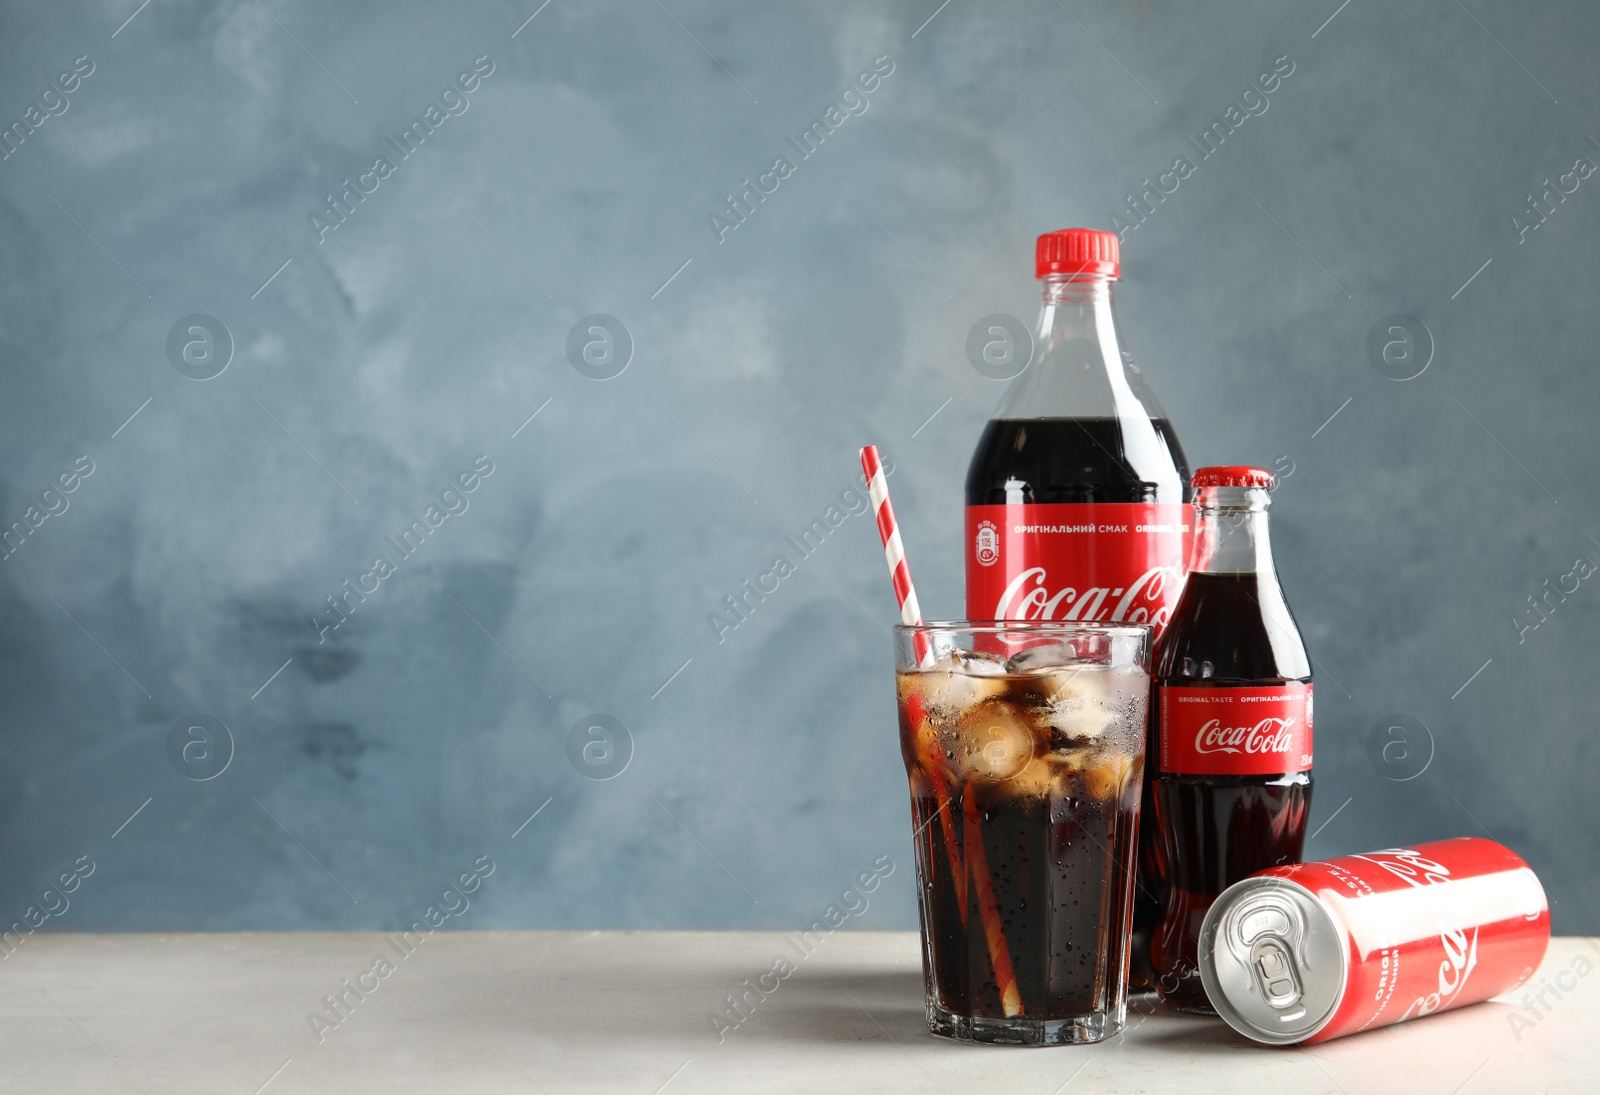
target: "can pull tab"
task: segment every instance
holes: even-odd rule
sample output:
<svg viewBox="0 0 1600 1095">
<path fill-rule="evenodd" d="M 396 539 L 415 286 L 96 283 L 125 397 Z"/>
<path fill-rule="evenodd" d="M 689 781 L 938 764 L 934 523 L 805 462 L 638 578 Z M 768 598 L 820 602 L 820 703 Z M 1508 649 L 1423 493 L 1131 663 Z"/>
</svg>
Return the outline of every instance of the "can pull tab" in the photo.
<svg viewBox="0 0 1600 1095">
<path fill-rule="evenodd" d="M 1282 1010 L 1297 1004 L 1303 995 L 1303 988 L 1291 951 L 1277 936 L 1264 936 L 1256 939 L 1251 948 L 1250 967 L 1257 984 L 1267 1004 L 1275 1010 Z"/>
<path fill-rule="evenodd" d="M 1230 917 L 1229 928 L 1239 943 L 1239 952 L 1248 955 L 1247 968 L 1266 1005 L 1274 1011 L 1279 1022 L 1292 1022 L 1304 1016 L 1304 1008 L 1301 1003 L 1305 991 L 1295 950 L 1305 935 L 1305 920 L 1297 907 L 1277 894 L 1263 894 L 1256 902 L 1239 907 Z"/>
</svg>

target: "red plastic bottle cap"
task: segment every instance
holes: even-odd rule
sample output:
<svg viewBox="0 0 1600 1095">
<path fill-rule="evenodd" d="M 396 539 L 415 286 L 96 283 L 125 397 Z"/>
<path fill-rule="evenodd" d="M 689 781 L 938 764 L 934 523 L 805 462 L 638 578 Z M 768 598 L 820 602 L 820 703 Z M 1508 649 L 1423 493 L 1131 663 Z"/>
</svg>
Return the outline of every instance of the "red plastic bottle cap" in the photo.
<svg viewBox="0 0 1600 1095">
<path fill-rule="evenodd" d="M 1192 485 L 1197 489 L 1208 487 L 1275 488 L 1275 477 L 1266 469 L 1249 466 L 1211 466 L 1199 469 L 1193 476 Z"/>
<path fill-rule="evenodd" d="M 1049 275 L 1081 275 L 1118 277 L 1120 269 L 1120 252 L 1118 236 L 1114 232 L 1082 228 L 1072 228 L 1039 235 L 1036 244 L 1036 278 L 1043 278 Z"/>
</svg>

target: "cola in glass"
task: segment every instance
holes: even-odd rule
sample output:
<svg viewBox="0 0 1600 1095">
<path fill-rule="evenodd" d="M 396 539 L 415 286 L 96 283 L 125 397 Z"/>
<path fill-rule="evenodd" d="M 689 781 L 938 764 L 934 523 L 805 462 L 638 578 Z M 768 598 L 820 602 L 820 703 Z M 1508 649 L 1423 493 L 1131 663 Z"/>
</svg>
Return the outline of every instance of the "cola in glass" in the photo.
<svg viewBox="0 0 1600 1095">
<path fill-rule="evenodd" d="M 1149 757 L 1152 816 L 1147 830 L 1158 846 L 1156 860 L 1165 902 L 1151 941 L 1152 972 L 1163 1003 L 1180 1010 L 1212 1014 L 1197 962 L 1201 924 L 1214 899 L 1230 885 L 1261 870 L 1300 862 L 1312 789 L 1312 666 L 1279 582 L 1268 536 L 1268 510 L 1274 479 L 1267 470 L 1249 467 L 1207 467 L 1194 475 L 1196 526 L 1189 574 L 1177 605 L 1158 643 L 1153 663 L 1154 697 Z"/>
<path fill-rule="evenodd" d="M 1125 1021 L 1127 956 L 1136 836 L 1147 734 L 1149 628 L 1142 625 L 960 622 L 896 628 L 901 744 L 911 791 L 929 1028 L 935 1033 L 962 1040 L 1033 1045 L 1099 1041 L 1118 1032 Z"/>
</svg>

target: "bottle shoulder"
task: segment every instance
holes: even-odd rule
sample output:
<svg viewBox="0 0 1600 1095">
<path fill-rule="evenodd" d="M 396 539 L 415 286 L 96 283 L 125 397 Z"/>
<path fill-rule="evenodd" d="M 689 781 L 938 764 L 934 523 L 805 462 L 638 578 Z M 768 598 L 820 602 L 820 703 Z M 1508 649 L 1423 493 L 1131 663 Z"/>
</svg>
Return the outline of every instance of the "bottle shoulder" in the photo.
<svg viewBox="0 0 1600 1095">
<path fill-rule="evenodd" d="M 1156 646 L 1151 677 L 1163 686 L 1208 687 L 1245 687 L 1313 681 L 1313 667 L 1300 632 L 1275 576 L 1202 573 L 1189 574 L 1170 620 Z"/>
<path fill-rule="evenodd" d="M 1031 418 L 991 418 L 974 451 L 966 482 L 967 504 L 1114 502 L 1188 502 L 1189 469 L 1182 447 L 1169 420 L 1111 416 L 1043 416 Z"/>
</svg>

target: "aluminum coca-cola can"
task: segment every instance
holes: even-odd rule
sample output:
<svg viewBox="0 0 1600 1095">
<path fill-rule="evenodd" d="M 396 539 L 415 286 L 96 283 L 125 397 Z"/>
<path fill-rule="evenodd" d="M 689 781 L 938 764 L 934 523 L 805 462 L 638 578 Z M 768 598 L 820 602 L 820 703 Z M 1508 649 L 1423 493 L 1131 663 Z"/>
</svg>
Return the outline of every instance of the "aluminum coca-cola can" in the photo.
<svg viewBox="0 0 1600 1095">
<path fill-rule="evenodd" d="M 1211 905 L 1200 930 L 1199 967 L 1208 998 L 1220 1016 L 1242 1035 L 1267 1044 L 1315 1043 L 1486 1000 L 1520 986 L 1532 976 L 1546 952 L 1551 928 L 1547 900 L 1537 876 L 1517 854 L 1488 839 L 1466 837 L 1264 870 L 1231 886 Z"/>
</svg>

